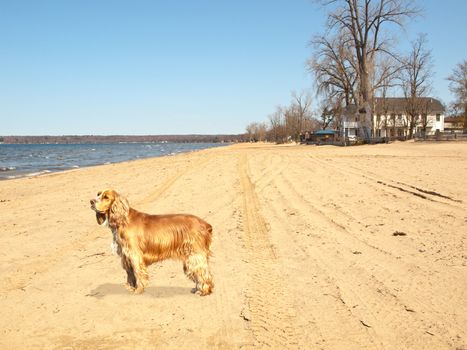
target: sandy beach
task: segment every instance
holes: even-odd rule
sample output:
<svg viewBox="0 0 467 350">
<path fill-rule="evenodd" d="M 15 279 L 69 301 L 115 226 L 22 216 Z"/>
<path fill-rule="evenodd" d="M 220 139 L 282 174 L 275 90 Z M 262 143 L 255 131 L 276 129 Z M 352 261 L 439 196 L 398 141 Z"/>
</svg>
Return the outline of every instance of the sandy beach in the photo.
<svg viewBox="0 0 467 350">
<path fill-rule="evenodd" d="M 467 349 L 467 143 L 436 144 L 407 142 L 394 144 L 340 148 L 329 146 L 279 146 L 267 144 L 242 144 L 172 156 L 99 166 L 37 177 L 0 181 L 0 263 L 1 349 L 235 349 L 239 348 L 310 349 Z M 150 267 L 150 285 L 143 295 L 130 295 L 123 286 L 125 275 L 119 259 L 110 252 L 111 232 L 97 225 L 88 202 L 99 189 L 113 187 L 127 197 L 133 207 L 149 213 L 193 213 L 214 226 L 212 269 L 215 283 L 214 293 L 206 298 L 191 294 L 192 283 L 184 276 L 180 262 L 168 261 Z"/>
</svg>

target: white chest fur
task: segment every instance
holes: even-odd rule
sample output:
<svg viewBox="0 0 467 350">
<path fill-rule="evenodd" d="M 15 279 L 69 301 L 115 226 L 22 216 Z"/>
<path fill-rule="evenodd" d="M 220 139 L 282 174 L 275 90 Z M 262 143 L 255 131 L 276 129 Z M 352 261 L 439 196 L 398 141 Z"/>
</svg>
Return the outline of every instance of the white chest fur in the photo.
<svg viewBox="0 0 467 350">
<path fill-rule="evenodd" d="M 120 255 L 121 251 L 121 249 L 120 245 L 118 241 L 118 233 L 116 229 L 112 229 L 112 234 L 113 238 L 111 244 L 111 250 L 113 255 Z"/>
</svg>

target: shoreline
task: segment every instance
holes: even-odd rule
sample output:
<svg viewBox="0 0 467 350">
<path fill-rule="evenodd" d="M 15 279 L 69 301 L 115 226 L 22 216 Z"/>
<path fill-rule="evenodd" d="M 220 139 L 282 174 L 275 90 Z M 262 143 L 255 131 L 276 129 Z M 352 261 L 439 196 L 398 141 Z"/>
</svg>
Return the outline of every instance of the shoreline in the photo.
<svg viewBox="0 0 467 350">
<path fill-rule="evenodd" d="M 116 164 L 160 157 L 169 157 L 176 156 L 180 154 L 195 152 L 206 149 L 229 146 L 231 143 L 221 143 L 214 145 L 210 143 L 202 143 L 198 142 L 197 144 L 213 145 L 209 147 L 199 149 L 185 150 L 157 155 L 153 155 L 146 157 L 138 157 L 138 158 L 112 162 L 108 161 L 103 163 L 86 165 L 72 165 L 58 169 L 56 168 L 46 166 L 43 168 L 27 171 L 17 171 L 17 168 L 13 166 L 8 166 L 2 167 L 1 174 L 6 176 L 0 176 L 0 182 L 24 178 L 29 178 L 46 176 L 58 173 L 73 171 L 86 168 L 105 165 Z M 151 142 L 134 142 L 133 144 L 138 144 L 142 145 L 147 144 L 154 144 Z M 100 144 L 75 144 L 82 146 L 82 145 L 89 146 L 98 145 Z M 58 144 L 58 146 L 73 146 L 74 144 Z M 154 142 L 156 144 L 166 145 L 169 143 L 158 142 Z M 11 172 L 16 173 L 13 175 L 7 175 Z M 19 144 L 10 144 L 9 145 L 15 146 Z M 115 143 L 120 145 L 125 143 Z M 172 143 L 176 145 L 180 143 Z M 186 142 L 181 144 L 187 144 Z M 46 147 L 48 144 L 44 144 Z M 112 145 L 111 143 L 106 145 Z"/>
</svg>

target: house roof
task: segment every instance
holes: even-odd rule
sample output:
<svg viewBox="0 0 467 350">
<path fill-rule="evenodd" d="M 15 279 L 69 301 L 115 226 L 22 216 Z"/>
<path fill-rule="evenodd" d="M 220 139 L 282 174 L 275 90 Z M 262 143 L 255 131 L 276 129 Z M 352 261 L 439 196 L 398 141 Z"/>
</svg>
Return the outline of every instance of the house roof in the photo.
<svg viewBox="0 0 467 350">
<path fill-rule="evenodd" d="M 375 110 L 375 114 L 382 114 L 389 113 L 402 114 L 406 112 L 407 101 L 406 98 L 401 97 L 391 98 L 384 98 L 376 97 L 374 100 Z M 424 107 L 429 114 L 440 113 L 444 113 L 444 107 L 442 103 L 438 100 L 434 98 L 430 97 L 421 97 L 417 99 L 420 103 L 420 105 Z"/>
<path fill-rule="evenodd" d="M 374 114 L 386 114 L 384 113 L 405 114 L 406 112 L 407 100 L 403 97 L 387 97 L 384 99 L 380 97 L 374 97 Z M 425 106 L 426 111 L 430 114 L 443 113 L 445 109 L 442 103 L 438 100 L 434 98 L 430 97 L 422 97 L 417 99 L 420 101 L 420 105 Z M 348 116 L 356 114 L 356 105 L 350 105 L 344 108 L 343 114 Z"/>
</svg>

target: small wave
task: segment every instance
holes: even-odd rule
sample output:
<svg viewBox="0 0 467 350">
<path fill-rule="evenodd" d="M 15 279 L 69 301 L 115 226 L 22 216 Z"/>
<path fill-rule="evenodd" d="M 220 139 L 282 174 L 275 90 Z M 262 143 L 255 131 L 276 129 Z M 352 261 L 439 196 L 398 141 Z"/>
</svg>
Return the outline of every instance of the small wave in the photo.
<svg viewBox="0 0 467 350">
<path fill-rule="evenodd" d="M 16 170 L 16 167 L 10 166 L 12 167 L 0 167 L 0 172 L 4 172 Z"/>
<path fill-rule="evenodd" d="M 42 171 L 30 173 L 27 174 L 27 176 L 36 176 L 43 175 L 48 173 L 52 173 L 51 172 L 50 170 L 42 170 Z"/>
</svg>

